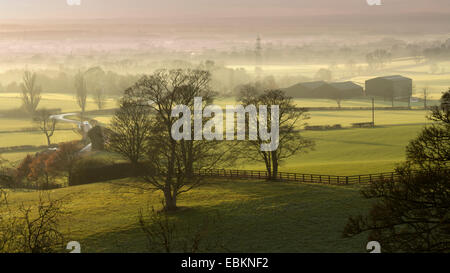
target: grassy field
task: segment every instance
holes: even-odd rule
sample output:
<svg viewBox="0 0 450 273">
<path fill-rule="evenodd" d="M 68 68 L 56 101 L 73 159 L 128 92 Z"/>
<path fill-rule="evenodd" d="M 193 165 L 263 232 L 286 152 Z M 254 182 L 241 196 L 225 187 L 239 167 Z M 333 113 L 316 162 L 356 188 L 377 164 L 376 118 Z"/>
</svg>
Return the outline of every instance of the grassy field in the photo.
<svg viewBox="0 0 450 273">
<path fill-rule="evenodd" d="M 313 111 L 309 112 L 310 118 L 307 122 L 310 125 L 329 125 L 340 124 L 344 127 L 349 127 L 352 123 L 365 122 L 372 122 L 372 111 L 360 110 L 353 110 L 351 111 Z M 399 125 L 416 124 L 425 124 L 430 122 L 426 117 L 429 111 L 422 110 L 406 111 L 400 110 L 377 110 L 375 113 L 375 124 L 378 126 Z"/>
<path fill-rule="evenodd" d="M 341 234 L 348 216 L 364 213 L 370 204 L 360 196 L 358 187 L 350 187 L 285 183 L 271 183 L 263 181 L 233 181 L 211 180 L 206 185 L 180 196 L 179 203 L 184 209 L 169 216 L 182 225 L 200 224 L 204 216 L 220 213 L 220 224 L 205 240 L 220 240 L 230 251 L 237 252 L 364 252 L 367 241 L 366 234 L 350 239 L 342 239 Z M 52 190 L 52 197 L 59 198 L 69 196 L 66 208 L 67 215 L 63 222 L 62 228 L 65 232 L 67 241 L 76 240 L 80 242 L 83 252 L 146 252 L 146 240 L 137 223 L 139 209 L 145 209 L 148 205 L 159 209 L 162 196 L 156 192 L 146 192 L 127 187 L 122 187 L 119 181 Z M 38 192 L 9 192 L 11 206 L 23 203 L 27 205 L 37 201 Z M 222 248 L 208 250 L 214 252 L 224 252 Z"/>
<path fill-rule="evenodd" d="M 6 133 L 0 134 L 0 147 L 7 147 L 23 145 L 32 145 L 36 146 L 47 145 L 47 141 L 45 135 L 40 132 L 21 132 L 17 133 Z M 78 139 L 81 137 L 76 133 L 71 130 L 58 130 L 60 131 L 55 131 L 54 136 L 51 138 L 53 143 L 56 143 Z"/>
<path fill-rule="evenodd" d="M 57 109 L 58 108 L 65 112 L 80 111 L 80 109 L 76 102 L 74 95 L 67 94 L 51 93 L 43 93 L 42 96 L 41 101 L 38 107 L 41 108 Z M 7 110 L 11 109 L 18 108 L 22 105 L 22 101 L 19 93 L 0 93 L 0 110 Z M 110 98 L 105 101 L 105 109 L 117 107 L 115 99 Z M 92 98 L 88 97 L 87 102 L 86 110 L 97 110 L 97 107 L 93 101 Z"/>
<path fill-rule="evenodd" d="M 343 110 L 341 111 L 310 111 L 310 119 L 306 121 L 310 125 L 329 125 L 340 124 L 346 129 L 326 131 L 304 131 L 303 136 L 316 140 L 316 149 L 306 154 L 300 154 L 286 161 L 281 167 L 281 171 L 287 171 L 309 173 L 338 174 L 345 175 L 392 171 L 396 164 L 404 159 L 404 148 L 411 139 L 415 137 L 422 127 L 428 122 L 426 118 L 427 111 L 421 110 L 376 110 L 375 117 L 377 128 L 373 129 L 360 129 L 350 128 L 351 123 L 371 121 L 371 111 L 361 110 Z M 46 137 L 38 131 L 30 132 L 20 132 L 20 130 L 37 126 L 27 119 L 12 119 L 0 118 L 0 147 L 5 147 L 25 145 L 31 145 L 38 146 L 46 144 Z M 77 139 L 81 137 L 68 128 L 73 125 L 61 123 L 57 127 L 67 130 L 56 131 L 51 142 L 55 143 Z M 22 151 L 18 152 L 12 151 L 1 155 L 6 159 L 16 161 L 24 157 L 27 152 Z M 264 169 L 264 165 L 245 162 L 238 165 L 239 168 Z M 105 125 L 111 121 L 111 115 L 91 116 Z M 38 150 L 30 150 L 29 153 L 34 153 Z"/>
<path fill-rule="evenodd" d="M 397 163 L 402 162 L 405 158 L 405 147 L 407 143 L 417 135 L 423 126 L 420 125 L 401 125 L 397 126 L 381 126 L 376 128 L 358 129 L 348 129 L 325 131 L 304 131 L 303 136 L 311 139 L 316 142 L 316 149 L 305 154 L 297 155 L 285 161 L 281 166 L 281 171 L 285 171 L 303 173 L 344 175 L 365 174 L 371 173 L 388 172 L 393 171 Z M 245 162 L 238 162 L 239 169 L 263 169 L 264 165 Z"/>
<path fill-rule="evenodd" d="M 179 197 L 178 204 L 182 209 L 169 216 L 180 225 L 199 225 L 206 215 L 220 214 L 220 223 L 205 240 L 222 242 L 230 252 L 366 252 L 367 233 L 351 239 L 342 239 L 342 232 L 349 216 L 366 213 L 371 203 L 360 195 L 360 186 L 337 186 L 242 180 L 238 181 L 211 179 L 206 184 Z M 405 157 L 405 147 L 420 131 L 427 122 L 426 111 L 418 110 L 407 111 L 377 110 L 375 114 L 376 128 L 358 129 L 350 127 L 352 123 L 371 121 L 372 113 L 366 110 L 311 111 L 308 125 L 342 125 L 345 129 L 324 131 L 302 131 L 303 136 L 316 141 L 315 149 L 305 154 L 299 154 L 285 161 L 280 167 L 280 171 L 307 173 L 346 175 L 373 173 L 392 171 Z M 82 252 L 143 252 L 147 250 L 146 239 L 138 224 L 138 211 L 152 205 L 157 209 L 161 208 L 162 193 L 139 190 L 142 183 L 135 178 L 116 181 L 63 188 L 50 191 L 54 198 L 65 198 L 65 215 L 61 224 L 67 242 L 74 240 L 81 243 Z M 365 71 L 366 64 L 354 64 L 362 69 L 358 76 L 347 71 L 343 64 L 332 67 L 333 80 L 340 81 L 351 80 L 361 85 L 366 80 L 377 76 L 399 74 L 413 78 L 416 89 L 414 96 L 421 97 L 422 87 L 429 86 L 430 105 L 436 104 L 440 94 L 450 86 L 450 62 L 439 62 L 439 72 L 430 73 L 430 64 L 426 62 L 417 64 L 411 59 L 397 59 L 378 72 Z M 25 132 L 35 126 L 29 119 L 8 119 L 0 116 L 0 148 L 25 145 L 41 146 L 46 144 L 45 136 L 38 131 Z M 329 64 L 300 65 L 291 66 L 279 65 L 262 65 L 263 74 L 277 77 L 302 75 L 312 79 L 319 68 L 329 68 Z M 39 108 L 59 108 L 64 112 L 78 112 L 79 108 L 73 95 L 44 93 Z M 32 190 L 8 190 L 9 204 L 13 208 L 23 205 L 36 205 L 40 194 Z M 20 93 L 0 93 L 0 110 L 9 110 L 21 107 Z M 58 124 L 58 129 L 51 141 L 55 143 L 81 138 L 71 130 L 71 124 Z M 294 99 L 295 104 L 300 107 L 337 107 L 334 100 L 308 99 Z M 36 149 L 6 152 L 0 155 L 11 161 L 18 161 L 28 153 L 37 153 Z M 344 100 L 341 107 L 371 107 L 371 101 L 367 99 Z M 264 170 L 263 163 L 239 162 L 233 168 Z M 221 98 L 215 103 L 223 106 L 236 104 L 235 98 Z M 112 115 L 89 116 L 104 124 L 109 124 Z M 390 107 L 391 101 L 375 100 L 375 107 Z M 95 153 L 97 158 L 102 157 L 106 160 L 119 159 L 108 153 Z M 109 98 L 105 108 L 114 108 L 118 105 L 113 98 Z M 92 98 L 88 98 L 87 110 L 97 110 Z M 229 67 L 244 67 L 250 73 L 255 70 L 253 65 L 240 66 Z M 122 182 L 130 182 L 138 187 L 124 187 Z M 214 248 L 208 252 L 224 252 L 223 248 Z M 406 106 L 407 102 L 395 102 L 395 106 Z M 412 103 L 415 108 L 422 107 L 422 102 Z"/>
<path fill-rule="evenodd" d="M 281 170 L 290 172 L 347 175 L 386 172 L 393 171 L 397 163 L 403 161 L 405 157 L 405 148 L 409 141 L 416 137 L 422 128 L 429 122 L 426 118 L 428 112 L 423 110 L 404 111 L 396 110 L 376 110 L 375 119 L 377 127 L 360 129 L 356 128 L 350 128 L 351 123 L 371 121 L 372 111 L 358 110 L 350 111 L 311 111 L 309 120 L 307 121 L 309 125 L 327 125 L 340 124 L 345 128 L 341 130 L 317 131 L 303 131 L 302 136 L 312 139 L 316 142 L 316 149 L 305 154 L 299 154 L 285 161 L 281 166 Z M 245 161 L 237 163 L 233 168 L 264 170 L 264 165 Z M 111 116 L 99 116 L 94 118 L 106 123 L 110 121 Z"/>
</svg>

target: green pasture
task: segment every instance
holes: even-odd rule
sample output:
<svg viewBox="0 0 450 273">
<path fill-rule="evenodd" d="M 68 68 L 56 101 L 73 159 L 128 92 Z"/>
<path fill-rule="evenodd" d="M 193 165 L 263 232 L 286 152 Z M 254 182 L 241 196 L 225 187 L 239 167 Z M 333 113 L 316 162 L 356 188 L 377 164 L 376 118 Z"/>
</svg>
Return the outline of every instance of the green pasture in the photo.
<svg viewBox="0 0 450 273">
<path fill-rule="evenodd" d="M 397 163 L 403 161 L 405 157 L 405 147 L 421 130 L 425 125 L 431 122 L 425 118 L 429 111 L 419 110 L 376 110 L 375 115 L 376 128 L 351 128 L 351 123 L 364 122 L 371 122 L 373 112 L 365 110 L 352 110 L 350 111 L 313 111 L 309 112 L 310 118 L 306 121 L 310 125 L 328 125 L 341 124 L 345 129 L 322 131 L 303 131 L 302 136 L 313 139 L 316 143 L 315 150 L 297 155 L 285 161 L 281 166 L 281 171 L 308 173 L 345 175 L 385 172 L 393 171 Z M 265 165 L 252 162 L 237 162 L 233 168 L 263 170 Z M 93 118 L 107 124 L 112 116 L 98 116 Z"/>
<path fill-rule="evenodd" d="M 51 93 L 42 93 L 41 101 L 38 108 L 60 109 L 64 112 L 79 112 L 80 108 L 77 103 L 74 95 L 67 94 Z M 19 93 L 0 93 L 0 110 L 8 110 L 18 108 L 22 105 L 22 101 Z M 94 110 L 98 109 L 92 98 L 88 96 L 87 102 L 86 111 Z M 108 98 L 105 103 L 105 109 L 118 107 L 114 98 Z"/>
<path fill-rule="evenodd" d="M 329 125 L 340 124 L 345 127 L 349 127 L 353 123 L 368 122 L 372 122 L 372 111 L 368 110 L 343 110 L 341 111 L 310 111 L 309 113 L 310 119 L 306 121 L 310 125 Z M 375 124 L 378 126 L 395 125 L 418 124 L 425 124 L 430 122 L 426 117 L 430 111 L 420 110 L 375 110 Z"/>
<path fill-rule="evenodd" d="M 316 141 L 315 150 L 305 154 L 299 154 L 283 163 L 280 170 L 287 171 L 309 173 L 334 174 L 342 175 L 392 171 L 396 164 L 404 159 L 405 153 L 404 149 L 408 142 L 415 137 L 422 127 L 428 122 L 425 117 L 428 111 L 420 110 L 375 110 L 375 122 L 378 128 L 372 129 L 358 129 L 350 128 L 352 123 L 363 122 L 370 122 L 372 118 L 372 112 L 368 110 L 340 110 L 338 111 L 309 111 L 310 119 L 306 120 L 309 125 L 329 125 L 340 124 L 346 129 L 326 131 L 304 131 L 303 135 Z M 28 119 L 10 119 L 0 117 L 0 147 L 31 145 L 35 146 L 46 145 L 46 137 L 38 131 L 30 132 L 19 132 L 24 129 L 35 127 L 36 125 Z M 61 107 L 63 112 L 69 112 L 77 110 L 74 98 L 68 95 L 54 94 L 51 98 L 44 96 L 42 103 L 44 105 L 52 101 L 60 103 L 57 107 Z M 58 130 L 52 138 L 53 143 L 68 141 L 81 138 L 80 136 L 71 130 L 72 124 L 59 123 L 58 128 L 63 130 Z M 334 106 L 335 102 L 331 100 L 299 100 L 297 104 L 311 107 L 315 105 L 326 106 Z M 29 151 L 11 151 L 2 155 L 6 160 L 17 161 Z M 264 165 L 251 162 L 238 163 L 236 168 L 264 169 Z M 370 101 L 364 100 L 345 101 L 343 106 L 368 106 Z M 108 124 L 113 116 L 109 115 L 92 115 L 91 117 L 104 124 Z M 219 99 L 218 104 L 223 105 L 236 103 L 234 98 Z M 0 94 L 0 108 L 2 104 L 6 94 Z M 380 107 L 389 102 L 378 101 Z M 34 154 L 37 150 L 30 150 Z M 94 104 L 89 105 L 95 109 Z"/>
<path fill-rule="evenodd" d="M 376 173 L 393 171 L 397 163 L 402 162 L 405 158 L 405 147 L 420 131 L 423 125 L 405 125 L 401 126 L 382 126 L 375 128 L 349 129 L 322 131 L 304 131 L 302 136 L 314 140 L 316 144 L 315 149 L 306 153 L 296 155 L 284 161 L 280 167 L 280 171 L 303 173 L 341 175 L 350 175 Z M 252 169 L 259 170 L 264 169 L 263 163 L 252 163 L 245 161 L 237 163 L 238 169 Z"/>
<path fill-rule="evenodd" d="M 0 154 L 1 158 L 8 161 L 12 166 L 17 166 L 17 164 L 29 154 L 36 154 L 34 153 L 41 151 L 38 149 L 29 149 L 31 150 L 16 152 L 7 152 Z"/>
<path fill-rule="evenodd" d="M 204 185 L 180 196 L 179 206 L 185 208 L 169 216 L 180 225 L 187 225 L 192 228 L 201 224 L 206 215 L 219 215 L 218 224 L 204 240 L 214 243 L 218 241 L 226 246 L 228 251 L 237 252 L 364 252 L 367 241 L 367 234 L 345 240 L 340 236 L 349 216 L 364 213 L 370 204 L 360 196 L 358 187 L 350 187 L 288 183 L 271 183 L 263 181 L 240 181 L 210 180 Z M 102 183 L 58 189 L 52 191 L 53 198 L 66 198 L 66 215 L 62 222 L 62 226 L 67 242 L 74 240 L 81 242 L 82 252 L 146 252 L 146 240 L 137 223 L 139 209 L 145 209 L 150 206 L 160 209 L 161 193 L 142 191 L 136 188 L 121 186 L 122 180 L 108 183 Z M 38 192 L 17 191 L 9 193 L 10 206 L 14 207 L 20 204 L 31 205 L 38 200 Z M 208 249 L 208 252 L 226 252 L 223 248 Z M 144 186 L 138 181 L 128 181 L 139 187 Z"/>
</svg>

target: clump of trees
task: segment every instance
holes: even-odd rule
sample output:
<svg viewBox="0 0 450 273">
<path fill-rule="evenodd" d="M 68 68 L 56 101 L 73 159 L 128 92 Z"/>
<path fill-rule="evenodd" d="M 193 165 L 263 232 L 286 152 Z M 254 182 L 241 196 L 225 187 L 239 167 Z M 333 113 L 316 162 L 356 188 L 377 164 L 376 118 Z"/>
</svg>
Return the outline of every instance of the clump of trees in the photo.
<svg viewBox="0 0 450 273">
<path fill-rule="evenodd" d="M 178 69 L 176 70 L 160 70 L 151 75 L 142 77 L 136 84 L 126 90 L 122 102 L 121 108 L 114 118 L 111 128 L 112 133 L 109 146 L 113 150 L 127 158 L 143 173 L 142 177 L 152 189 L 161 191 L 164 195 L 165 202 L 164 207 L 168 211 L 177 209 L 177 199 L 179 195 L 188 191 L 197 186 L 203 181 L 201 177 L 193 175 L 196 169 L 209 169 L 226 160 L 227 151 L 224 142 L 181 139 L 181 140 L 172 139 L 171 130 L 178 117 L 172 116 L 172 111 L 179 104 L 194 108 L 194 97 L 202 97 L 204 103 L 211 103 L 215 96 L 210 87 L 210 72 L 202 70 Z M 188 131 L 194 131 L 193 123 L 191 128 L 183 128 Z"/>
<path fill-rule="evenodd" d="M 407 147 L 406 162 L 399 166 L 396 171 L 401 177 L 395 180 L 389 179 L 374 183 L 361 191 L 365 198 L 376 200 L 368 215 L 364 216 L 350 217 L 343 233 L 346 238 L 365 232 L 369 232 L 369 239 L 378 241 L 385 252 L 450 252 L 450 173 L 449 169 L 450 157 L 450 89 L 441 97 L 441 105 L 433 108 L 429 117 L 433 124 L 424 128 L 417 138 L 411 141 Z"/>
<path fill-rule="evenodd" d="M 324 81 L 329 82 L 333 79 L 333 75 L 331 69 L 321 68 L 316 73 L 314 77 L 315 80 L 320 80 Z"/>
<path fill-rule="evenodd" d="M 34 155 L 27 155 L 19 164 L 16 169 L 14 176 L 16 182 L 16 186 L 28 188 L 47 189 L 56 188 L 60 186 L 56 183 L 56 178 L 66 177 L 68 184 L 70 181 L 75 169 L 75 167 L 80 158 L 81 158 L 79 152 L 82 148 L 81 142 L 76 141 L 60 143 L 56 151 L 45 151 Z"/>
<path fill-rule="evenodd" d="M 15 181 L 15 187 L 43 189 L 48 189 L 56 187 L 54 183 L 55 174 L 50 170 L 49 159 L 52 152 L 42 152 L 34 156 L 28 155 L 21 161 L 17 167 L 14 175 Z"/>
<path fill-rule="evenodd" d="M 382 49 L 376 49 L 375 51 L 371 52 L 366 55 L 366 60 L 370 69 L 379 69 L 383 68 L 385 64 L 391 62 L 392 58 L 392 54 L 386 50 Z"/>
<path fill-rule="evenodd" d="M 79 141 L 72 141 L 70 142 L 66 142 L 58 144 L 58 149 L 52 153 L 48 160 L 47 164 L 49 169 L 59 175 L 67 178 L 67 183 L 70 183 L 72 177 L 74 173 L 75 167 L 77 163 L 81 158 L 80 151 L 83 147 L 82 143 Z"/>
</svg>

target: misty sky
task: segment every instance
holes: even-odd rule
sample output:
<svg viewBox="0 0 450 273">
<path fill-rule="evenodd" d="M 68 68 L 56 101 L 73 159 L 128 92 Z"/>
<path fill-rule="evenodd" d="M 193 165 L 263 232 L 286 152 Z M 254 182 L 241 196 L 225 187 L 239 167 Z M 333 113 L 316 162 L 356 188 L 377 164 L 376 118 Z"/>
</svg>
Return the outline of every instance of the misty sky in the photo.
<svg viewBox="0 0 450 273">
<path fill-rule="evenodd" d="M 450 13 L 450 0 L 381 0 L 384 6 L 369 6 L 365 0 L 81 0 L 81 6 L 69 6 L 66 0 L 0 0 L 0 20 L 15 19 L 83 19 L 106 18 L 146 18 L 169 17 L 235 17 L 258 16 L 300 16 L 309 15 L 371 13 L 416 13 L 421 12 L 430 13 L 434 12 L 445 13 Z"/>
</svg>

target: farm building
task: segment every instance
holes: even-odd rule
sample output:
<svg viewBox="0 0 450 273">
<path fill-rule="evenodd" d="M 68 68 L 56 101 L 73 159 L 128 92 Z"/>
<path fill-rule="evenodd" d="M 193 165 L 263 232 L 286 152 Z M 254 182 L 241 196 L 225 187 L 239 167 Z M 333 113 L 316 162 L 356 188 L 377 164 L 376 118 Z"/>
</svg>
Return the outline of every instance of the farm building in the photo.
<svg viewBox="0 0 450 273">
<path fill-rule="evenodd" d="M 326 82 L 322 81 L 316 81 L 314 82 L 309 82 L 299 83 L 285 89 L 283 90 L 287 93 L 286 94 L 295 98 L 315 98 L 314 94 L 314 90 L 319 87 L 327 84 Z"/>
<path fill-rule="evenodd" d="M 350 81 L 345 82 L 340 82 L 328 83 L 317 88 L 316 88 L 314 93 L 317 98 L 338 99 L 346 99 L 355 98 L 363 96 L 363 88 L 360 86 Z"/>
<path fill-rule="evenodd" d="M 392 100 L 392 105 L 394 102 L 394 100 L 403 100 L 408 101 L 412 95 L 412 79 L 398 75 L 392 76 L 387 76 L 370 79 L 365 82 L 365 91 L 367 96 L 380 97 Z"/>
<path fill-rule="evenodd" d="M 300 83 L 286 89 L 285 90 L 288 95 L 293 97 L 300 98 L 332 99 L 337 101 L 339 107 L 342 100 L 359 97 L 363 96 L 363 88 L 360 86 L 350 81 L 344 82 L 340 82 L 328 83 L 321 81 L 317 82 Z"/>
</svg>

